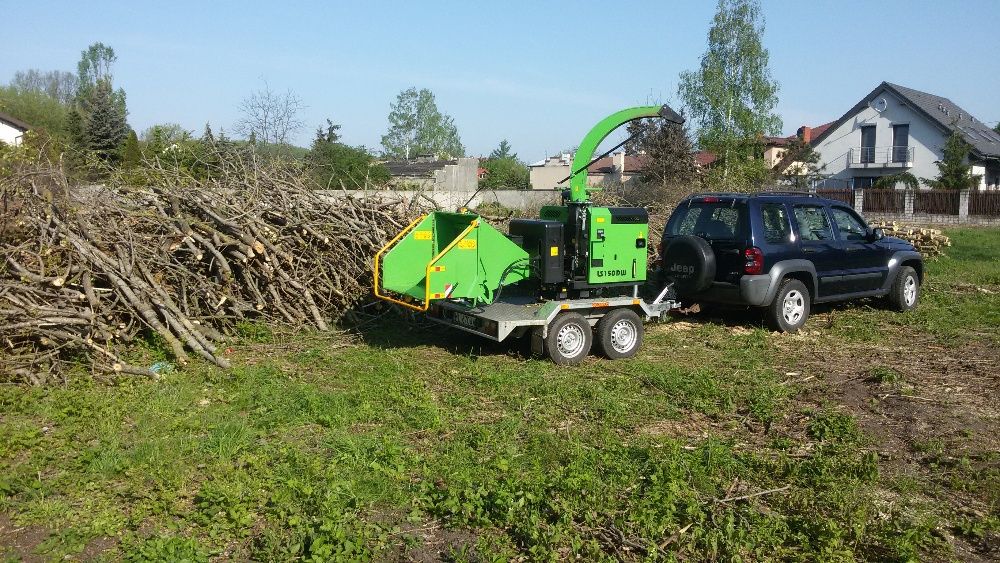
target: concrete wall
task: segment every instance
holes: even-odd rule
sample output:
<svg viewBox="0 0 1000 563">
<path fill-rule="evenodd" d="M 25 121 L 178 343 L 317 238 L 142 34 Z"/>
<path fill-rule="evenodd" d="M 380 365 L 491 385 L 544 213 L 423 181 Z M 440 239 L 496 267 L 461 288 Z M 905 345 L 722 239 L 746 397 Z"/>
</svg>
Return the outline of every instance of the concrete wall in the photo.
<svg viewBox="0 0 1000 563">
<path fill-rule="evenodd" d="M 854 177 L 880 176 L 908 171 L 918 178 L 934 178 L 938 172 L 934 162 L 941 159 L 946 135 L 934 124 L 904 104 L 902 100 L 886 90 L 874 99 L 885 98 L 887 102 L 885 110 L 880 113 L 869 107 L 865 107 L 834 130 L 815 148 L 820 155 L 820 165 L 826 165 L 822 172 L 834 178 L 849 181 Z M 893 124 L 909 124 L 909 146 L 913 148 L 913 165 L 910 169 L 899 166 L 859 168 L 851 168 L 848 164 L 849 149 L 861 149 L 861 125 L 876 125 L 876 149 L 887 149 L 893 145 Z"/>
<path fill-rule="evenodd" d="M 529 181 L 532 189 L 537 190 L 551 190 L 557 187 L 568 187 L 568 180 L 564 182 L 559 182 L 570 174 L 570 165 L 544 165 L 542 166 L 532 166 L 529 170 Z"/>
<path fill-rule="evenodd" d="M 483 190 L 473 196 L 471 192 L 465 191 L 386 190 L 374 191 L 352 190 L 328 190 L 320 192 L 323 196 L 331 198 L 346 197 L 383 197 L 388 200 L 402 197 L 406 203 L 413 202 L 420 205 L 431 203 L 444 210 L 455 210 L 464 205 L 473 208 L 486 204 L 498 204 L 506 208 L 528 211 L 533 211 L 544 205 L 556 204 L 560 203 L 560 192 L 553 190 L 548 191 L 534 190 Z"/>
<path fill-rule="evenodd" d="M 390 184 L 414 190 L 455 191 L 473 192 L 478 189 L 478 178 L 479 158 L 458 158 L 456 164 L 449 164 L 438 170 L 433 171 L 432 176 L 428 177 L 414 176 L 395 176 L 390 179 Z"/>
<path fill-rule="evenodd" d="M 23 133 L 20 129 L 13 127 L 2 121 L 0 121 L 0 141 L 8 145 L 16 146 L 20 144 Z"/>
</svg>

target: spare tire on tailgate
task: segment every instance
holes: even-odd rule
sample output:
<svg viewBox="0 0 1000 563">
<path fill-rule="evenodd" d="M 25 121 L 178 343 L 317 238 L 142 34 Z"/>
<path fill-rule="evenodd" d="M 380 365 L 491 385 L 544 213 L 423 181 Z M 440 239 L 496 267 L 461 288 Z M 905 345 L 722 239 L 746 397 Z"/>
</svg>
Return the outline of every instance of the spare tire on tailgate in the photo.
<svg viewBox="0 0 1000 563">
<path fill-rule="evenodd" d="M 706 240 L 697 236 L 684 235 L 672 238 L 664 248 L 662 262 L 662 272 L 665 280 L 673 282 L 675 290 L 680 294 L 687 295 L 695 294 L 708 288 L 714 279 L 716 272 L 716 259 L 712 248 Z"/>
</svg>

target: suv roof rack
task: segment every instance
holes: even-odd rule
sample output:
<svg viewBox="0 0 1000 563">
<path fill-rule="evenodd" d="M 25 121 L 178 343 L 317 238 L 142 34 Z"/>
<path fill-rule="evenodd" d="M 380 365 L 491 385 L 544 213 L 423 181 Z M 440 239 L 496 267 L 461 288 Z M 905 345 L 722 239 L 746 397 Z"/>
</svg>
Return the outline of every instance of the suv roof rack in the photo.
<svg viewBox="0 0 1000 563">
<path fill-rule="evenodd" d="M 755 197 L 776 195 L 789 196 L 814 197 L 820 197 L 816 194 L 811 192 L 803 191 L 785 190 L 787 191 L 776 190 L 778 191 L 768 191 L 758 192 L 750 195 Z"/>
<path fill-rule="evenodd" d="M 803 191 L 761 191 L 763 192 L 746 193 L 724 192 L 703 192 L 690 194 L 687 198 L 712 197 L 724 197 L 743 198 L 773 196 L 794 196 L 818 198 L 819 196 L 815 193 Z"/>
</svg>

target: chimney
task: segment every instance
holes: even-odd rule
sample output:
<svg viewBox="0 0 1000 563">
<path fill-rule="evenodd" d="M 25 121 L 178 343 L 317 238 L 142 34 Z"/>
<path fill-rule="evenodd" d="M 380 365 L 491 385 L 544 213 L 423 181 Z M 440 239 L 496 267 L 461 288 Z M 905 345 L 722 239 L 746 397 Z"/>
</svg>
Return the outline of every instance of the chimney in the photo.
<svg viewBox="0 0 1000 563">
<path fill-rule="evenodd" d="M 625 163 L 625 155 L 624 151 L 613 154 L 613 160 L 614 172 L 620 175 L 620 174 L 624 173 Z"/>
<path fill-rule="evenodd" d="M 807 144 L 811 143 L 812 135 L 812 128 L 804 125 L 799 128 L 797 132 L 797 136 L 801 139 L 803 143 Z"/>
</svg>

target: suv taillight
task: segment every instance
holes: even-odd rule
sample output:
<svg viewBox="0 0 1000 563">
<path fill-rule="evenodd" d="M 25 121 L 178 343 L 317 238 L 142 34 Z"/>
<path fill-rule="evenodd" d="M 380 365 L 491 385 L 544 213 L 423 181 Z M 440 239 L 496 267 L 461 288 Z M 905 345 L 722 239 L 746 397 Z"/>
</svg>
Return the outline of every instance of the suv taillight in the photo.
<svg viewBox="0 0 1000 563">
<path fill-rule="evenodd" d="M 750 275 L 760 275 L 763 271 L 763 265 L 764 259 L 762 251 L 756 247 L 749 247 L 744 252 L 745 263 L 744 268 L 744 273 Z"/>
</svg>

